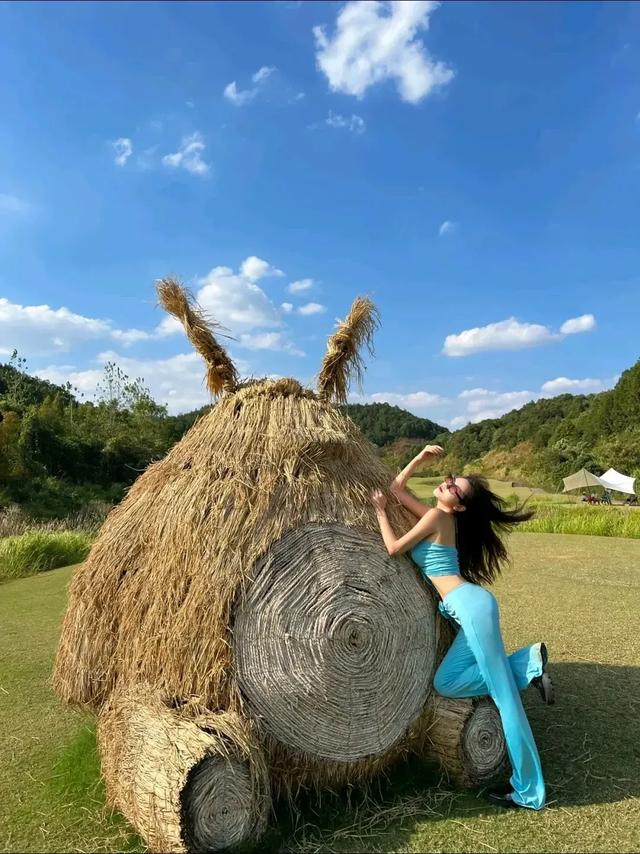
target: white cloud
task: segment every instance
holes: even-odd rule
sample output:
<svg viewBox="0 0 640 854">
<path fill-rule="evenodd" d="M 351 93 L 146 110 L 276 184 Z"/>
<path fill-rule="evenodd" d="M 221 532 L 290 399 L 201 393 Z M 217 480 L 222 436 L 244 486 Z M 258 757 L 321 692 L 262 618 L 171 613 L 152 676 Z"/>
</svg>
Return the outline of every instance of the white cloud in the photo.
<svg viewBox="0 0 640 854">
<path fill-rule="evenodd" d="M 0 298 L 0 338 L 3 353 L 11 353 L 14 348 L 29 354 L 38 354 L 69 351 L 73 346 L 83 341 L 107 337 L 111 334 L 111 324 L 107 321 L 94 319 L 73 313 L 66 308 L 52 309 L 48 305 L 28 306 L 12 303 L 5 298 Z"/>
<path fill-rule="evenodd" d="M 115 155 L 114 158 L 114 163 L 119 166 L 124 166 L 131 155 L 133 150 L 131 139 L 122 137 L 124 138 L 119 138 L 111 143 Z"/>
<path fill-rule="evenodd" d="M 439 237 L 443 237 L 448 234 L 452 234 L 456 229 L 457 223 L 447 220 L 445 220 L 440 226 L 438 230 Z"/>
<path fill-rule="evenodd" d="M 329 126 L 335 128 L 345 128 L 352 132 L 360 134 L 364 132 L 366 128 L 366 124 L 363 118 L 353 113 L 350 117 L 347 117 L 334 113 L 330 110 L 327 118 L 324 122 Z"/>
<path fill-rule="evenodd" d="M 111 334 L 114 339 L 115 340 L 120 342 L 126 346 L 128 346 L 141 340 L 147 340 L 152 337 L 148 332 L 134 328 L 126 330 L 113 330 Z"/>
<path fill-rule="evenodd" d="M 442 352 L 446 355 L 454 357 L 464 356 L 483 351 L 514 350 L 541 345 L 553 341 L 561 340 L 565 335 L 590 331 L 596 327 L 594 315 L 588 314 L 567 320 L 562 324 L 558 333 L 543 325 L 518 322 L 514 317 L 482 327 L 475 327 L 446 337 Z"/>
<path fill-rule="evenodd" d="M 442 63 L 432 60 L 423 43 L 417 36 L 420 30 L 427 31 L 429 24 L 429 16 L 440 4 L 423 0 L 393 0 L 389 2 L 378 2 L 374 0 L 355 0 L 347 3 L 338 13 L 334 36 L 328 36 L 324 26 L 316 26 L 313 30 L 316 42 L 316 59 L 318 67 L 327 76 L 331 90 L 362 97 L 370 86 L 385 80 L 394 80 L 402 100 L 412 103 L 417 103 L 434 91 L 450 82 L 454 75 L 454 71 Z"/>
<path fill-rule="evenodd" d="M 269 276 L 276 276 L 280 277 L 284 275 L 284 272 L 274 267 L 264 260 L 254 256 L 248 256 L 242 263 L 240 269 L 241 274 L 251 281 L 257 281 L 262 278 Z"/>
<path fill-rule="evenodd" d="M 236 81 L 233 81 L 227 85 L 223 91 L 224 98 L 226 98 L 237 106 L 241 106 L 247 103 L 253 99 L 257 93 L 257 89 L 241 91 L 237 89 Z"/>
<path fill-rule="evenodd" d="M 295 95 L 294 100 L 296 101 L 300 101 L 306 98 L 306 93 L 302 91 L 300 91 Z"/>
<path fill-rule="evenodd" d="M 453 431 L 464 426 L 469 422 L 468 416 L 461 415 L 453 418 L 449 421 L 448 425 Z"/>
<path fill-rule="evenodd" d="M 378 392 L 368 395 L 368 399 L 372 402 L 384 402 L 406 408 L 412 411 L 415 409 L 423 409 L 444 403 L 446 399 L 439 395 L 423 391 L 408 393 Z"/>
<path fill-rule="evenodd" d="M 304 316 L 315 314 L 322 313 L 326 311 L 326 307 L 318 303 L 311 302 L 301 306 L 297 309 L 297 313 Z"/>
<path fill-rule="evenodd" d="M 493 391 L 483 388 L 475 388 L 462 391 L 457 397 L 465 402 L 465 412 L 451 419 L 448 425 L 454 429 L 469 423 L 474 423 L 489 419 L 497 418 L 514 409 L 518 409 L 527 403 L 542 396 L 541 394 L 525 390 L 520 391 L 500 392 Z"/>
<path fill-rule="evenodd" d="M 303 356 L 307 355 L 290 341 L 286 340 L 280 332 L 262 332 L 253 334 L 249 333 L 243 333 L 240 337 L 240 344 L 245 347 L 252 350 L 261 350 L 263 349 L 284 352 L 297 356 Z"/>
<path fill-rule="evenodd" d="M 464 356 L 481 351 L 494 350 L 512 350 L 540 345 L 556 338 L 547 327 L 537 324 L 521 323 L 513 317 L 506 320 L 480 327 L 464 330 L 457 334 L 448 335 L 445 340 L 443 348 L 445 355 L 455 357 Z"/>
<path fill-rule="evenodd" d="M 307 291 L 312 288 L 314 283 L 312 278 L 306 278 L 305 279 L 297 280 L 289 284 L 287 288 L 288 292 L 294 294 L 302 293 Z"/>
<path fill-rule="evenodd" d="M 17 215 L 24 215 L 30 213 L 32 209 L 31 203 L 14 195 L 8 194 L 0 193 L 0 214 Z"/>
<path fill-rule="evenodd" d="M 259 85 L 266 81 L 272 74 L 275 70 L 275 67 L 271 66 L 262 66 L 252 77 L 253 82 Z"/>
<path fill-rule="evenodd" d="M 211 166 L 202 159 L 202 154 L 205 148 L 204 140 L 201 133 L 196 132 L 188 136 L 184 137 L 177 152 L 165 155 L 162 159 L 162 163 L 166 166 L 173 168 L 183 168 L 190 173 L 198 175 L 203 175 L 208 173 Z"/>
<path fill-rule="evenodd" d="M 594 378 L 572 379 L 565 377 L 560 377 L 546 382 L 541 387 L 543 392 L 553 395 L 567 393 L 580 393 L 584 392 L 589 393 L 603 390 L 604 386 L 603 380 Z"/>
<path fill-rule="evenodd" d="M 150 333 L 137 329 L 122 330 L 114 328 L 111 321 L 88 317 L 75 313 L 64 307 L 53 309 L 47 305 L 25 306 L 11 302 L 5 298 L 0 299 L 0 354 L 10 354 L 14 348 L 30 355 L 39 355 L 57 352 L 67 352 L 82 343 L 87 341 L 111 338 L 127 346 L 139 341 L 153 337 Z"/>
<path fill-rule="evenodd" d="M 565 335 L 580 333 L 590 331 L 594 329 L 596 324 L 595 319 L 593 314 L 585 314 L 578 317 L 569 319 L 563 323 L 560 328 L 560 332 Z"/>
<path fill-rule="evenodd" d="M 103 377 L 103 370 L 98 369 L 78 370 L 74 365 L 51 365 L 47 367 L 39 370 L 31 372 L 36 376 L 49 381 L 58 385 L 63 385 L 69 382 L 74 386 L 88 398 L 93 399 L 96 391 L 96 387 Z"/>
<path fill-rule="evenodd" d="M 228 84 L 223 91 L 223 96 L 232 103 L 238 106 L 242 106 L 251 102 L 259 93 L 275 70 L 274 66 L 263 66 L 253 74 L 252 81 L 255 85 L 251 88 L 243 90 L 239 90 L 235 80 Z"/>
<path fill-rule="evenodd" d="M 292 313 L 293 309 L 293 304 L 286 302 L 282 302 L 281 307 L 282 311 L 287 314 Z"/>
</svg>

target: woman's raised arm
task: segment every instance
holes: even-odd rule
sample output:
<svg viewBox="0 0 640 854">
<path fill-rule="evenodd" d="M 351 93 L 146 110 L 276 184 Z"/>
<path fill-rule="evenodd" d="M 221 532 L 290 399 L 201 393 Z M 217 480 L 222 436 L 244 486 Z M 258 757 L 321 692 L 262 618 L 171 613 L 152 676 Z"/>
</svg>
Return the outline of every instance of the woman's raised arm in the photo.
<svg viewBox="0 0 640 854">
<path fill-rule="evenodd" d="M 442 446 L 432 445 L 428 445 L 423 448 L 393 480 L 390 487 L 391 491 L 406 508 L 420 519 L 431 507 L 422 503 L 406 489 L 406 483 L 413 473 L 419 466 L 432 459 L 441 456 L 444 452 Z"/>
</svg>

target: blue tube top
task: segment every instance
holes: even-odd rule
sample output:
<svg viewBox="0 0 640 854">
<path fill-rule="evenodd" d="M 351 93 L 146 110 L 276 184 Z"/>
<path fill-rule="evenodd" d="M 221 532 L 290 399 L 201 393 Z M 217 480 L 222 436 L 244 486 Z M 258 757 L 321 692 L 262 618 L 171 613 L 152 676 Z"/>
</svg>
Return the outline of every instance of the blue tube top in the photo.
<svg viewBox="0 0 640 854">
<path fill-rule="evenodd" d="M 435 576 L 460 575 L 460 570 L 457 549 L 453 546 L 435 543 L 425 539 L 416 544 L 410 551 L 411 557 L 418 566 L 424 576 Z"/>
</svg>

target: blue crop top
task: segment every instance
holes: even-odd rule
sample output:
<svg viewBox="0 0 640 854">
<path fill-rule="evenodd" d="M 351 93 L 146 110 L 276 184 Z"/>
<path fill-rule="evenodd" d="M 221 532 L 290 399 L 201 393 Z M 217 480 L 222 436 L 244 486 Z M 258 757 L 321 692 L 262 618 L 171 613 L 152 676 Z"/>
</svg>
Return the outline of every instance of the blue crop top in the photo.
<svg viewBox="0 0 640 854">
<path fill-rule="evenodd" d="M 453 546 L 435 543 L 425 539 L 416 544 L 410 551 L 411 557 L 420 568 L 421 572 L 424 576 L 435 576 L 460 575 L 460 570 L 457 549 Z"/>
</svg>

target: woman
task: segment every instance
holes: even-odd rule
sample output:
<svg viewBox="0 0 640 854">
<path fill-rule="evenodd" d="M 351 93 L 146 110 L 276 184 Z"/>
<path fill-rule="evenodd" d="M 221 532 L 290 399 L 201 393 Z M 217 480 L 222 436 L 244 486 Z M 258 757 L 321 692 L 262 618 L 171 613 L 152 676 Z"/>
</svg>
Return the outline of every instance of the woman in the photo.
<svg viewBox="0 0 640 854">
<path fill-rule="evenodd" d="M 500 713 L 513 772 L 509 790 L 491 793 L 489 797 L 497 806 L 541 809 L 545 803 L 545 788 L 539 754 L 520 697 L 520 691 L 532 684 L 538 688 L 544 701 L 549 705 L 554 699 L 552 682 L 546 670 L 547 652 L 544 643 L 533 644 L 506 656 L 500 630 L 498 606 L 493 594 L 479 585 L 492 582 L 500 571 L 507 556 L 505 547 L 498 534 L 531 517 L 531 512 L 505 511 L 503 500 L 490 491 L 485 480 L 480 476 L 449 477 L 435 489 L 436 508 L 427 507 L 406 491 L 405 484 L 416 467 L 441 455 L 444 450 L 438 446 L 427 446 L 393 481 L 391 491 L 419 520 L 411 530 L 400 538 L 395 536 L 385 512 L 386 498 L 378 489 L 371 496 L 388 554 L 400 554 L 410 550 L 411 556 L 442 599 L 438 606 L 442 614 L 459 624 L 460 629 L 434 677 L 434 689 L 443 695 L 454 698 L 473 697 L 490 694 Z"/>
</svg>

